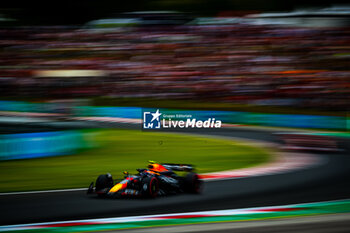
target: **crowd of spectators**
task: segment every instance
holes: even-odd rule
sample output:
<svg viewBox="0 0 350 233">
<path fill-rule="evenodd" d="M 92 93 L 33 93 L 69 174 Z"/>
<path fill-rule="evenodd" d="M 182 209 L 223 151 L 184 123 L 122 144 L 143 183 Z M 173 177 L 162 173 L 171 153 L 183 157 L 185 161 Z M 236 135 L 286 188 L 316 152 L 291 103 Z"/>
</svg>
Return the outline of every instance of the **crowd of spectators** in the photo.
<svg viewBox="0 0 350 233">
<path fill-rule="evenodd" d="M 117 97 L 146 97 L 168 99 L 195 100 L 213 102 L 224 102 L 242 104 L 286 106 L 344 111 L 350 108 L 350 28 L 300 28 L 238 24 L 226 25 L 186 25 L 167 27 L 124 27 L 110 30 L 96 29 L 84 29 L 64 27 L 45 27 L 0 29 L 0 98 L 22 97 L 35 98 L 57 98 L 98 97 L 102 96 Z M 37 74 L 44 70 L 94 70 L 103 71 L 102 75 L 94 77 L 43 77 Z"/>
</svg>

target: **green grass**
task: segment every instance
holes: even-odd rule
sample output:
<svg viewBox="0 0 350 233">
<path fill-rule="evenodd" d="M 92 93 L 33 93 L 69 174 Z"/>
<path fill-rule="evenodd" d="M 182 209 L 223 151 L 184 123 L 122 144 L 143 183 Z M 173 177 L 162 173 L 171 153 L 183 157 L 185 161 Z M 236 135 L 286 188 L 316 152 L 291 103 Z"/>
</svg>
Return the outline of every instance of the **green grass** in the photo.
<svg viewBox="0 0 350 233">
<path fill-rule="evenodd" d="M 261 163 L 266 162 L 270 159 L 269 153 L 264 149 L 245 145 L 229 140 L 199 137 L 186 135 L 155 132 L 146 132 L 134 130 L 103 130 L 98 133 L 95 140 L 101 145 L 94 149 L 82 151 L 75 155 L 25 160 L 4 161 L 0 163 L 0 192 L 36 190 L 87 187 L 91 181 L 95 181 L 96 177 L 100 174 L 110 172 L 114 178 L 122 178 L 122 171 L 127 170 L 131 173 L 136 172 L 136 168 L 146 168 L 148 160 L 154 160 L 159 162 L 180 163 L 188 163 L 196 165 L 198 173 L 211 172 L 253 166 Z"/>
</svg>

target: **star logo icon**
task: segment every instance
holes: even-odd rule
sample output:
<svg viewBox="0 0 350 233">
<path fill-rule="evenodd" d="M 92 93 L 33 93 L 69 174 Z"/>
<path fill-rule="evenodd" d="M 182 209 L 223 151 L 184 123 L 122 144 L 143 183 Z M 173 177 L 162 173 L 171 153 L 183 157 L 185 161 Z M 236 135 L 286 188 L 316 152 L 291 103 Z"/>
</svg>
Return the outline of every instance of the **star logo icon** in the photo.
<svg viewBox="0 0 350 233">
<path fill-rule="evenodd" d="M 158 108 L 155 112 L 155 109 L 153 113 L 152 111 L 143 112 L 143 128 L 146 129 L 160 129 L 161 127 L 160 116 L 163 114 L 159 112 L 159 110 Z"/>
<path fill-rule="evenodd" d="M 151 121 L 152 123 L 154 120 L 159 121 L 159 116 L 163 114 L 161 113 L 159 113 L 159 109 L 156 109 L 158 110 L 154 113 L 151 113 L 151 114 L 153 117 Z"/>
</svg>

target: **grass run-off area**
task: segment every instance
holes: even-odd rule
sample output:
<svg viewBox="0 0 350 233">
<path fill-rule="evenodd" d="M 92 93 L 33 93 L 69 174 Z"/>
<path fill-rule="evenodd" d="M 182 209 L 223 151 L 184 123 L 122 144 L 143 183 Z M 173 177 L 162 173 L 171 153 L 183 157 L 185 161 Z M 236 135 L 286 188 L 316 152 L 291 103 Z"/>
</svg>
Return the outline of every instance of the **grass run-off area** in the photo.
<svg viewBox="0 0 350 233">
<path fill-rule="evenodd" d="M 252 166 L 269 161 L 270 157 L 269 152 L 265 149 L 253 146 L 244 145 L 235 141 L 224 139 L 210 138 L 188 135 L 157 132 L 147 132 L 136 130 L 130 130 L 114 129 L 98 131 L 94 139 L 99 146 L 93 149 L 85 150 L 73 155 L 60 156 L 54 157 L 23 160 L 4 161 L 0 162 L 0 192 L 22 191 L 88 187 L 89 183 L 96 180 L 97 176 L 109 172 L 116 178 L 122 178 L 122 172 L 126 170 L 131 174 L 136 173 L 136 168 L 145 168 L 149 160 L 154 160 L 161 163 L 186 163 L 196 165 L 196 172 L 203 173 L 247 167 Z"/>
</svg>

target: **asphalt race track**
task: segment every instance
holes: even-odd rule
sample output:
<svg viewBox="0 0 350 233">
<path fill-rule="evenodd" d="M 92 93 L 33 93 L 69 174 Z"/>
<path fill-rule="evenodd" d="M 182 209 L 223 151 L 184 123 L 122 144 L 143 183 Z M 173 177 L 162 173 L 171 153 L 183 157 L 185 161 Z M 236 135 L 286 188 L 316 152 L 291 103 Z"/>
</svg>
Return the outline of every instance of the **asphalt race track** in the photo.
<svg viewBox="0 0 350 233">
<path fill-rule="evenodd" d="M 93 196 L 87 196 L 85 191 L 78 191 L 28 194 L 0 195 L 0 202 L 1 210 L 0 225 L 53 221 L 81 219 L 90 218 L 140 215 L 195 211 L 255 207 L 301 203 L 306 202 L 323 201 L 350 198 L 350 140 L 341 139 L 340 143 L 345 151 L 337 153 L 324 153 L 319 155 L 328 162 L 311 168 L 278 175 L 269 175 L 239 179 L 206 182 L 203 194 L 199 195 L 191 195 L 187 194 L 157 198 L 152 200 L 138 199 L 100 199 Z M 230 137 L 237 137 L 279 143 L 278 138 L 274 135 L 275 131 L 234 128 L 209 131 L 198 130 L 190 132 L 205 135 L 216 135 Z M 73 122 L 58 122 L 56 123 L 39 123 L 28 126 L 23 124 L 20 128 L 16 122 L 16 129 L 25 132 L 32 131 L 55 130 L 74 126 L 83 128 L 87 126 L 92 127 L 113 126 L 109 124 L 78 123 L 79 125 Z M 15 133 L 13 126 L 1 124 L 0 127 L 1 133 Z M 123 124 L 114 124 L 115 127 L 135 128 L 135 125 Z"/>
</svg>

